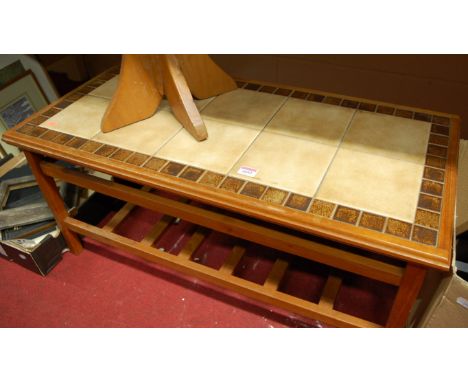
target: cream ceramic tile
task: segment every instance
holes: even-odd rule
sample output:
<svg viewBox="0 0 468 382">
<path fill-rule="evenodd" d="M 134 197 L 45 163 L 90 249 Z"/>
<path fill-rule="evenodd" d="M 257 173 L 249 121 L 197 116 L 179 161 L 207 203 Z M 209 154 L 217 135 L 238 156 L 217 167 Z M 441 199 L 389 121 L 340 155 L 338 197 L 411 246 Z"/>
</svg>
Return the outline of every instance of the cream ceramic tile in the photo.
<svg viewBox="0 0 468 382">
<path fill-rule="evenodd" d="M 344 138 L 342 147 L 354 150 L 412 162 L 414 163 L 423 164 L 425 160 L 426 150 L 430 132 L 430 123 L 426 122 L 391 116 L 360 111 L 358 111 L 355 116 Z"/>
<path fill-rule="evenodd" d="M 181 129 L 182 125 L 178 122 L 170 112 L 161 110 L 151 117 L 142 121 L 126 126 L 108 133 L 99 133 L 92 139 L 94 140 L 141 153 L 150 155 L 154 153 Z"/>
<path fill-rule="evenodd" d="M 334 145 L 338 145 L 355 111 L 353 109 L 290 98 L 286 102 L 270 122 L 264 130 L 267 131 L 278 133 L 304 139 L 310 139 L 322 143 Z"/>
<path fill-rule="evenodd" d="M 417 203 L 423 170 L 424 166 L 414 163 L 366 153 L 340 148 L 327 173 L 316 195 L 317 198 L 344 205 L 411 222 L 413 221 Z"/>
<path fill-rule="evenodd" d="M 303 140 L 296 138 L 268 132 L 262 132 L 252 145 L 232 169 L 230 174 L 250 180 L 259 182 L 273 187 L 287 190 L 309 196 L 313 196 L 326 170 L 336 151 L 335 147 L 308 140 Z M 254 178 L 236 174 L 242 165 L 258 170 Z"/>
<path fill-rule="evenodd" d="M 196 141 L 185 129 L 181 129 L 179 133 L 157 152 L 157 156 L 166 159 L 188 164 L 205 169 L 226 174 L 243 153 L 248 147 L 258 134 L 258 131 L 243 126 L 225 123 L 213 120 L 206 119 L 204 120 L 208 133 L 208 139 L 201 142 Z"/>
<path fill-rule="evenodd" d="M 279 108 L 286 98 L 282 96 L 259 92 L 241 89 L 236 90 L 217 96 L 202 112 L 203 116 L 223 122 L 230 123 L 242 124 L 258 130 L 262 129 Z"/>
<path fill-rule="evenodd" d="M 41 126 L 54 130 L 89 139 L 99 132 L 102 118 L 106 110 L 109 100 L 104 98 L 89 96 L 84 96 L 72 104 L 43 123 Z"/>
<path fill-rule="evenodd" d="M 117 87 L 119 75 L 117 75 L 103 84 L 98 87 L 89 93 L 89 95 L 91 95 L 111 99 Z"/>
</svg>

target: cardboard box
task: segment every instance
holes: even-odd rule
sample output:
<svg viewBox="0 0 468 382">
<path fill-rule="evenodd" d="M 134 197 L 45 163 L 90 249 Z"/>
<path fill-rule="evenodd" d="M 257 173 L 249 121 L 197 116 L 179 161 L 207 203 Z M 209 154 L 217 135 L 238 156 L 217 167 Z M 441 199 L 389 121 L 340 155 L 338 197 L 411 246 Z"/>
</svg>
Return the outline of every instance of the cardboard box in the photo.
<svg viewBox="0 0 468 382">
<path fill-rule="evenodd" d="M 26 268 L 43 276 L 47 275 L 58 263 L 62 258 L 62 253 L 68 249 L 62 235 L 57 228 L 55 231 L 32 240 L 21 239 L 13 240 L 0 241 L 0 258 L 14 262 Z"/>
</svg>

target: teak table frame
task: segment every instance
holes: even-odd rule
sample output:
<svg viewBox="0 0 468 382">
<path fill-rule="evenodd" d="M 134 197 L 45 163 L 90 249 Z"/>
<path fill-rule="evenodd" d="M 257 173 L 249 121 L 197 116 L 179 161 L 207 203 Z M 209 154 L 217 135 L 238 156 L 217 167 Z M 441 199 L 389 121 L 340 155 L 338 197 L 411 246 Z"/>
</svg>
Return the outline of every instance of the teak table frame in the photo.
<svg viewBox="0 0 468 382">
<path fill-rule="evenodd" d="M 153 176 L 126 163 L 118 163 L 106 158 L 98 158 L 66 148 L 61 148 L 55 143 L 38 140 L 30 124 L 37 114 L 3 135 L 7 142 L 22 148 L 72 253 L 79 254 L 83 249 L 78 234 L 87 236 L 112 246 L 118 247 L 145 259 L 233 290 L 247 296 L 310 318 L 317 319 L 334 326 L 347 327 L 376 327 L 380 325 L 334 310 L 333 305 L 342 280 L 331 271 L 318 303 L 312 303 L 279 291 L 278 286 L 288 266 L 284 259 L 277 260 L 264 284 L 260 285 L 232 275 L 233 271 L 243 254 L 243 248 L 235 247 L 224 265 L 218 271 L 190 260 L 190 256 L 202 241 L 205 235 L 204 227 L 218 231 L 324 264 L 332 268 L 349 272 L 396 286 L 398 290 L 385 327 L 404 327 L 410 311 L 424 281 L 426 270 L 432 268 L 448 270 L 451 258 L 444 263 L 436 256 L 417 256 L 416 245 L 408 241 L 408 249 L 402 246 L 391 256 L 392 252 L 385 248 L 386 244 L 373 239 L 372 233 L 367 242 L 354 240 L 351 234 L 332 233 L 325 238 L 334 237 L 337 243 L 344 244 L 353 243 L 366 250 L 372 249 L 376 256 L 370 256 L 317 240 L 300 232 L 306 230 L 292 213 L 288 220 L 248 203 L 243 197 L 235 198 L 200 187 L 195 190 L 193 183 L 160 174 Z M 93 226 L 69 216 L 55 185 L 54 178 L 128 202 L 104 228 Z M 141 206 L 167 215 L 151 231 L 146 238 L 138 242 L 114 233 L 111 229 L 130 212 L 132 206 Z M 178 257 L 151 246 L 173 216 L 200 225 Z M 448 193 L 444 202 L 444 212 L 450 215 L 454 211 L 457 151 L 459 126 L 457 117 L 449 116 L 454 122 L 454 129 L 450 139 L 450 164 L 447 187 Z M 139 189 L 66 168 L 55 160 L 64 160 L 73 164 L 103 172 L 142 185 Z M 212 207 L 206 208 L 154 194 L 151 189 L 168 191 L 187 199 L 197 200 Z M 68 95 L 39 113 L 47 116 L 48 110 L 72 97 Z M 29 126 L 31 135 L 22 134 L 17 131 L 24 126 Z M 447 231 L 453 228 L 453 219 L 445 218 Z M 450 250 L 452 243 L 446 236 L 441 242 Z M 433 252 L 437 254 L 442 250 L 434 247 Z M 307 233 L 321 234 L 319 230 Z"/>
</svg>

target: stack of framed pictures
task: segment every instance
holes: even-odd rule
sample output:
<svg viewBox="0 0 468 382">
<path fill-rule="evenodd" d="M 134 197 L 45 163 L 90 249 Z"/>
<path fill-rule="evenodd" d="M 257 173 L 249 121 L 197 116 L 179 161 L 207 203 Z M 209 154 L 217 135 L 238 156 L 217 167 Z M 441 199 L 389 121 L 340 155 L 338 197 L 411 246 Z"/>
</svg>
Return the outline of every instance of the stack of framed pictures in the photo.
<svg viewBox="0 0 468 382">
<path fill-rule="evenodd" d="M 11 128 L 50 103 L 34 74 L 31 70 L 25 70 L 20 60 L 0 69 L 0 137 L 7 129 Z M 2 146 L 5 152 L 14 154 L 18 153 L 18 149 L 3 142 Z"/>
</svg>

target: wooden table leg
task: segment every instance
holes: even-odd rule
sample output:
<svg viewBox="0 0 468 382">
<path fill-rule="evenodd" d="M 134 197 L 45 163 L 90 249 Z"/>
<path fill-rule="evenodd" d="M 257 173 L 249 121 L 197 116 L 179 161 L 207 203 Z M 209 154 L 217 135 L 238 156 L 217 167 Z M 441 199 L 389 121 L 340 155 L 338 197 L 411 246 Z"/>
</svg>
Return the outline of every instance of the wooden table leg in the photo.
<svg viewBox="0 0 468 382">
<path fill-rule="evenodd" d="M 80 240 L 77 235 L 66 227 L 64 223 L 64 219 L 69 216 L 69 215 L 53 178 L 44 174 L 40 166 L 41 158 L 39 155 L 25 151 L 24 153 L 34 176 L 51 210 L 55 217 L 57 224 L 65 239 L 71 252 L 78 255 L 83 249 Z"/>
<path fill-rule="evenodd" d="M 388 327 L 404 327 L 411 309 L 418 295 L 424 280 L 426 272 L 425 268 L 412 264 L 408 264 L 402 279 L 386 325 Z"/>
</svg>

